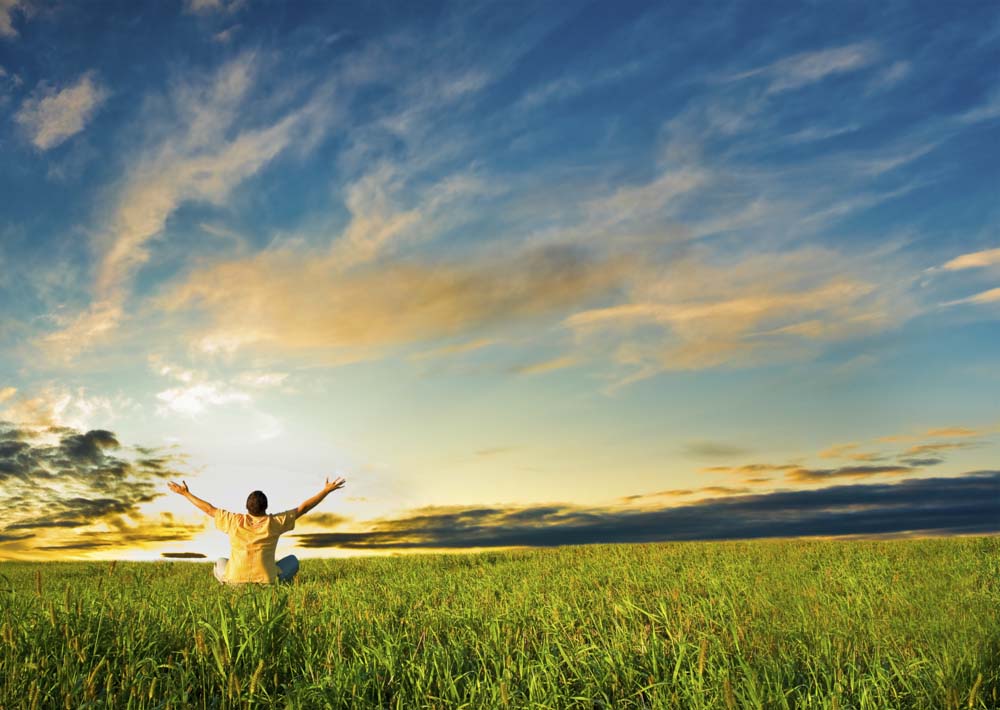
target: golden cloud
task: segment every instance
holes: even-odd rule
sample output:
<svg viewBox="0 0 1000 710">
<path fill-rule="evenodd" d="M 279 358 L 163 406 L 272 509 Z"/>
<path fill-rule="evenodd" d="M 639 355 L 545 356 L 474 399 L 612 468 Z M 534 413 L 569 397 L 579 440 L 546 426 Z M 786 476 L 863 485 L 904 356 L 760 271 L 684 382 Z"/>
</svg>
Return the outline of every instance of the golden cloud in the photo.
<svg viewBox="0 0 1000 710">
<path fill-rule="evenodd" d="M 345 359 L 365 357 L 391 346 L 443 338 L 487 327 L 536 317 L 577 306 L 605 293 L 620 281 L 629 263 L 623 258 L 594 259 L 580 249 L 551 245 L 489 260 L 426 262 L 400 260 L 374 263 L 343 272 L 334 256 L 296 252 L 289 249 L 276 250 L 199 269 L 159 299 L 158 304 L 168 311 L 196 310 L 207 316 L 209 325 L 194 338 L 203 343 L 231 343 L 233 348 L 251 343 L 282 350 L 323 350 Z"/>
<path fill-rule="evenodd" d="M 876 276 L 867 274 L 865 265 L 823 250 L 802 250 L 798 252 L 750 255 L 731 263 L 720 263 L 697 251 L 667 264 L 650 267 L 630 280 L 628 299 L 625 303 L 577 312 L 564 322 L 582 340 L 591 336 L 604 341 L 609 331 L 621 334 L 622 340 L 614 355 L 618 362 L 636 369 L 631 381 L 666 370 L 755 365 L 815 355 L 823 343 L 847 339 L 889 328 L 904 320 L 911 309 L 903 292 L 877 285 Z"/>
</svg>

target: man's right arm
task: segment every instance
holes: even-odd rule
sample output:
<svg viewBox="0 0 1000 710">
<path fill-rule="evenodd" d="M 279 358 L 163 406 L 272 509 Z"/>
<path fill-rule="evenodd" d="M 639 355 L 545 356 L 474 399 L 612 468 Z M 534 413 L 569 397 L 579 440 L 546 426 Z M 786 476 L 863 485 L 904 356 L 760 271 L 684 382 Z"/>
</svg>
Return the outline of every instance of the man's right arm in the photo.
<svg viewBox="0 0 1000 710">
<path fill-rule="evenodd" d="M 199 498 L 189 491 L 187 484 L 183 480 L 180 485 L 172 481 L 167 484 L 171 491 L 183 496 L 189 500 L 188 501 L 208 515 L 214 517 L 217 509 L 211 504 L 204 500 Z"/>
</svg>

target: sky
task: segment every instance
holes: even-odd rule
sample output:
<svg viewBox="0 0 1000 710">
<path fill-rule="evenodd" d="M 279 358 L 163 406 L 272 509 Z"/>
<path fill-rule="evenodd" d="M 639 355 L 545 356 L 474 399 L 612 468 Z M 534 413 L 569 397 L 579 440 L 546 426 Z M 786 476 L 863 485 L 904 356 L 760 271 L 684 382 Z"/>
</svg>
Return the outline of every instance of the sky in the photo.
<svg viewBox="0 0 1000 710">
<path fill-rule="evenodd" d="M 189 0 L 155 3 L 0 0 L 0 499 L 0 559 L 156 559 L 224 555 L 229 545 L 208 518 L 165 488 L 175 478 L 218 507 L 240 512 L 251 489 L 266 491 L 273 513 L 295 507 L 336 475 L 348 482 L 283 537 L 279 552 L 309 557 L 590 543 L 751 538 L 991 534 L 1000 531 L 1000 9 L 993 3 L 380 2 L 290 3 L 262 0 Z"/>
</svg>

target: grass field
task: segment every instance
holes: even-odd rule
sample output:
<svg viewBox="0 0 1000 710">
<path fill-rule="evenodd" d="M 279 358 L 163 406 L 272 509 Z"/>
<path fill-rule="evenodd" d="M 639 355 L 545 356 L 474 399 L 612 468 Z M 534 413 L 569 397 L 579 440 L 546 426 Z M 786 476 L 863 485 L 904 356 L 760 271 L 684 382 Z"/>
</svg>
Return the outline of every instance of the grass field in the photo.
<svg viewBox="0 0 1000 710">
<path fill-rule="evenodd" d="M 598 546 L 477 554 L 305 561 L 296 584 L 283 587 L 222 588 L 212 579 L 209 565 L 188 563 L 0 563 L 0 708 L 136 708 L 239 707 L 363 708 L 502 708 L 1000 708 L 1000 537 L 897 541 L 774 541 Z"/>
</svg>

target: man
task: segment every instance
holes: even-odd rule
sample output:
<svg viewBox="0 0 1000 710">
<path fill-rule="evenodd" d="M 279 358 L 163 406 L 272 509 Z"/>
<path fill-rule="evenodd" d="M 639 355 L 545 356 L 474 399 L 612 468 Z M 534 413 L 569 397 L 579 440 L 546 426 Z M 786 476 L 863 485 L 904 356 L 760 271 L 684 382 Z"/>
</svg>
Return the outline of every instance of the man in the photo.
<svg viewBox="0 0 1000 710">
<path fill-rule="evenodd" d="M 265 494 L 260 491 L 252 491 L 247 500 L 247 514 L 236 514 L 218 508 L 192 494 L 184 481 L 180 484 L 171 481 L 167 484 L 170 490 L 185 497 L 194 505 L 208 515 L 213 516 L 216 527 L 229 535 L 231 546 L 231 557 L 218 559 L 214 572 L 219 582 L 236 584 L 247 583 L 273 583 L 277 581 L 290 582 L 299 569 L 298 559 L 293 555 L 289 555 L 275 562 L 275 551 L 278 539 L 281 534 L 294 528 L 296 520 L 319 504 L 328 494 L 344 486 L 346 480 L 338 478 L 331 482 L 328 477 L 322 490 L 295 508 L 281 513 L 270 515 L 266 513 L 268 502 Z"/>
</svg>

